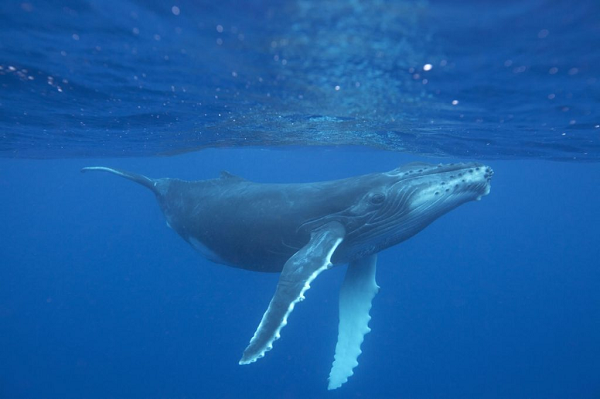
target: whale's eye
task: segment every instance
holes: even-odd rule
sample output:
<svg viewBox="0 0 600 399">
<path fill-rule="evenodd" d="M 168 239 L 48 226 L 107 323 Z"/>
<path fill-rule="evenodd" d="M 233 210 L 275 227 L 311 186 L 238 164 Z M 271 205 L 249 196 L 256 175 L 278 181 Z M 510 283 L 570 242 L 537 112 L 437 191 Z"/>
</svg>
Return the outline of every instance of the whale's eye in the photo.
<svg viewBox="0 0 600 399">
<path fill-rule="evenodd" d="M 375 194 L 371 194 L 369 200 L 372 204 L 379 204 L 383 203 L 385 199 L 385 195 L 381 193 L 373 193 Z"/>
</svg>

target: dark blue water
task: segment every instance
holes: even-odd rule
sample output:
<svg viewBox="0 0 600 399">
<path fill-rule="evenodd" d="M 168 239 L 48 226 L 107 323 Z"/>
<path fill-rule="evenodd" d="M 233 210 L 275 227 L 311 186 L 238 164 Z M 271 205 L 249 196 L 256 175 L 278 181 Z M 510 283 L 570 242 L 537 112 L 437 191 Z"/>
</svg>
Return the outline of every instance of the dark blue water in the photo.
<svg viewBox="0 0 600 399">
<path fill-rule="evenodd" d="M 308 1 L 220 2 L 84 1 L 0 1 L 0 398 L 597 398 L 600 394 L 600 266 L 600 112 L 600 5 L 591 1 L 460 2 Z M 237 363 L 274 291 L 278 276 L 227 268 L 206 261 L 168 228 L 153 196 L 135 184 L 106 174 L 80 175 L 82 166 L 107 165 L 159 177 L 209 179 L 225 170 L 258 182 L 311 182 L 389 170 L 409 161 L 448 162 L 475 159 L 490 165 L 495 172 L 490 195 L 452 211 L 413 238 L 379 255 L 377 278 L 381 290 L 373 302 L 371 326 L 354 376 L 339 391 L 326 390 L 337 334 L 337 298 L 344 271 L 340 266 L 320 275 L 266 357 L 247 367 Z M 227 147 L 164 157 L 208 147 Z"/>
<path fill-rule="evenodd" d="M 167 226 L 152 194 L 130 182 L 106 174 L 83 175 L 77 170 L 87 164 L 108 164 L 157 176 L 175 176 L 192 179 L 213 178 L 222 168 L 257 181 L 298 182 L 338 178 L 360 173 L 387 170 L 414 158 L 383 152 L 299 149 L 284 151 L 238 149 L 205 151 L 192 155 L 166 158 L 35 161 L 1 161 L 2 278 L 0 282 L 0 397 L 224 397 L 353 397 L 594 398 L 599 394 L 600 344 L 599 258 L 600 212 L 597 206 L 599 165 L 534 162 L 491 162 L 496 172 L 490 195 L 449 213 L 409 241 L 380 254 L 377 279 L 382 289 L 374 301 L 371 325 L 355 375 L 339 391 L 325 391 L 337 335 L 337 298 L 343 267 L 321 274 L 294 313 L 273 350 L 255 364 L 240 367 L 237 363 L 273 293 L 278 275 L 253 273 L 212 264 L 202 258 Z"/>
</svg>

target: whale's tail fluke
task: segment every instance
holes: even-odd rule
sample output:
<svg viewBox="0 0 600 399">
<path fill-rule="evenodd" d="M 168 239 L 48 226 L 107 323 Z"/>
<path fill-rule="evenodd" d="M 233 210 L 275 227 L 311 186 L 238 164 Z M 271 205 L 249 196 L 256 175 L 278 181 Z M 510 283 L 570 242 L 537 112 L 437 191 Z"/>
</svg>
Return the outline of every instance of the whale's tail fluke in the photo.
<svg viewBox="0 0 600 399">
<path fill-rule="evenodd" d="M 90 167 L 85 167 L 81 169 L 82 174 L 89 171 L 103 171 L 112 173 L 120 176 L 135 182 L 148 188 L 156 193 L 157 191 L 156 185 L 156 181 L 145 176 L 117 169 L 99 166 L 94 166 Z"/>
</svg>

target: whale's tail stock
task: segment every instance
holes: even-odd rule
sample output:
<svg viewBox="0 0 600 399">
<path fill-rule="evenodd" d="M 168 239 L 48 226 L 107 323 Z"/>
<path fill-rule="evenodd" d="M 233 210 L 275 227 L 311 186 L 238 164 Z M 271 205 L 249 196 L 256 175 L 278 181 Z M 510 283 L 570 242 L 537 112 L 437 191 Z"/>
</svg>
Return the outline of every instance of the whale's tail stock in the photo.
<svg viewBox="0 0 600 399">
<path fill-rule="evenodd" d="M 133 181 L 148 188 L 156 193 L 156 181 L 145 176 L 117 169 L 107 167 L 99 166 L 83 167 L 80 172 L 84 173 L 90 171 L 100 171 L 112 173 L 125 178 L 129 180 Z"/>
</svg>

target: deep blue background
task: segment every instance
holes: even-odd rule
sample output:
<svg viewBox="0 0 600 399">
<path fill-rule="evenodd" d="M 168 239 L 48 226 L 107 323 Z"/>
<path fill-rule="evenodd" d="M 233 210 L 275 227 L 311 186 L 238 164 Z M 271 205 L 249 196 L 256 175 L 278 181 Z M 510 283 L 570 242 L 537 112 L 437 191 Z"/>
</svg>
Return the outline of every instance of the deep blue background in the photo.
<svg viewBox="0 0 600 399">
<path fill-rule="evenodd" d="M 598 290 L 600 248 L 599 165 L 517 161 L 490 162 L 495 171 L 490 195 L 452 211 L 410 240 L 380 254 L 377 279 L 382 289 L 374 301 L 371 325 L 355 375 L 340 390 L 329 392 L 325 388 L 337 334 L 337 297 L 344 267 L 321 274 L 294 313 L 272 351 L 257 363 L 241 367 L 237 363 L 273 293 L 278 275 L 252 273 L 208 263 L 166 226 L 153 196 L 140 186 L 107 174 L 79 174 L 79 167 L 97 164 L 124 168 L 156 177 L 213 178 L 223 169 L 260 182 L 298 182 L 338 178 L 363 173 L 388 170 L 415 158 L 392 153 L 358 149 L 292 149 L 284 151 L 257 149 L 206 150 L 196 154 L 169 158 L 32 161 L 0 160 L 0 254 L 0 397 L 96 398 L 119 397 L 237 398 L 242 397 L 330 398 L 429 397 L 516 398 L 592 398 L 600 396 L 600 294 Z"/>
</svg>

